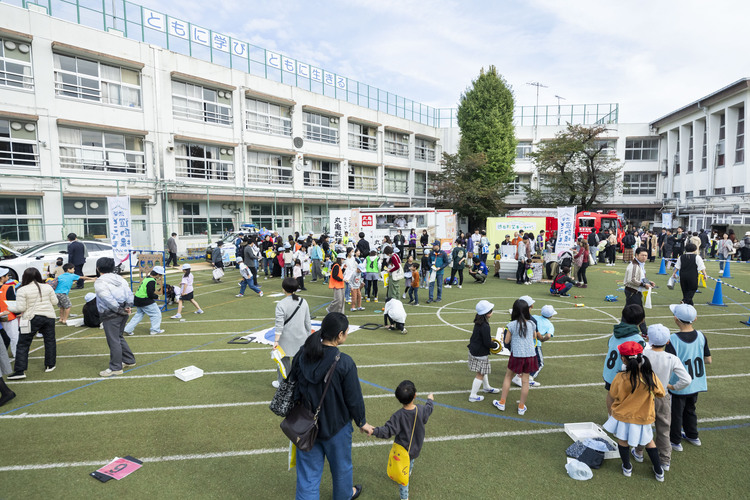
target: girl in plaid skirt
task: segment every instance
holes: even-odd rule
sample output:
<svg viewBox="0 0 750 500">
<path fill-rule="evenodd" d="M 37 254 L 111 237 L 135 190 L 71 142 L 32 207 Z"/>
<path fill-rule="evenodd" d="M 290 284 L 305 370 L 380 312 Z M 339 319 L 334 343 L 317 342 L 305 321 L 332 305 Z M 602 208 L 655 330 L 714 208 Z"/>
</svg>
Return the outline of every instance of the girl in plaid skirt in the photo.
<svg viewBox="0 0 750 500">
<path fill-rule="evenodd" d="M 484 392 L 494 394 L 500 392 L 499 389 L 491 387 L 489 383 L 488 376 L 491 371 L 489 359 L 490 350 L 492 346 L 491 331 L 488 320 L 492 316 L 494 305 L 486 300 L 481 300 L 476 306 L 476 315 L 474 321 L 474 327 L 470 342 L 467 346 L 469 350 L 468 359 L 469 370 L 476 373 L 475 379 L 473 380 L 471 392 L 469 399 L 470 402 L 478 402 L 483 400 L 485 397 L 477 394 L 481 387 Z"/>
</svg>

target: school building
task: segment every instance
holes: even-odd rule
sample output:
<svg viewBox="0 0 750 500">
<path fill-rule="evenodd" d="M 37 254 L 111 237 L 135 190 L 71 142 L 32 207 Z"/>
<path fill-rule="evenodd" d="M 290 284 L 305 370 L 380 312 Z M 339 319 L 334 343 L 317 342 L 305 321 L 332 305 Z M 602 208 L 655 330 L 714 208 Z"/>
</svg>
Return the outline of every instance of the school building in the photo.
<svg viewBox="0 0 750 500">
<path fill-rule="evenodd" d="M 161 249 L 166 234 L 178 232 L 181 253 L 246 222 L 283 231 L 320 232 L 327 226 L 330 209 L 389 206 L 433 206 L 431 183 L 443 152 L 456 152 L 459 136 L 454 109 L 431 107 L 174 17 L 122 0 L 96 5 L 53 0 L 37 4 L 24 0 L 0 2 L 0 238 L 19 248 L 64 237 L 68 232 L 108 239 L 106 196 L 127 195 L 131 198 L 134 248 Z M 748 174 L 744 166 L 744 104 L 749 97 L 746 79 L 649 124 L 619 124 L 616 103 L 515 108 L 516 135 L 519 139 L 514 190 L 508 206 L 523 206 L 522 185 L 543 185 L 526 155 L 543 140 L 552 137 L 568 123 L 608 123 L 607 148 L 625 164 L 607 208 L 623 209 L 632 221 L 660 220 L 658 213 L 667 208 L 693 227 L 741 214 Z M 694 150 L 703 154 L 701 166 L 689 172 Z"/>
</svg>

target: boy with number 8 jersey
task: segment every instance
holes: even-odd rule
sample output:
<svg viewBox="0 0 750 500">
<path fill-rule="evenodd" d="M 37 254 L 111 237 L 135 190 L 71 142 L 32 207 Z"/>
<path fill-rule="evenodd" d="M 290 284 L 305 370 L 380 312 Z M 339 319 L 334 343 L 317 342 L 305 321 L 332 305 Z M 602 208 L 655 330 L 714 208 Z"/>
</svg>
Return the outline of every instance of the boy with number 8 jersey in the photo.
<svg viewBox="0 0 750 500">
<path fill-rule="evenodd" d="M 639 326 L 645 319 L 645 313 L 642 306 L 635 304 L 629 304 L 623 308 L 622 313 L 621 322 L 613 327 L 613 333 L 608 342 L 608 347 L 607 354 L 604 361 L 603 376 L 605 383 L 605 389 L 609 391 L 612 382 L 619 371 L 621 371 L 622 364 L 618 350 L 618 346 L 626 342 L 631 341 L 637 342 L 645 347 L 645 341 L 643 340 Z"/>
<path fill-rule="evenodd" d="M 697 419 L 695 408 L 699 392 L 707 392 L 706 364 L 711 364 L 712 360 L 706 337 L 701 332 L 694 329 L 693 324 L 697 317 L 697 311 L 692 305 L 684 304 L 672 304 L 670 308 L 680 331 L 671 335 L 670 341 L 665 350 L 679 358 L 692 378 L 692 382 L 682 390 L 669 390 L 672 399 L 671 410 L 670 440 L 673 451 L 682 451 L 681 438 L 696 446 L 700 446 L 701 442 L 698 436 Z"/>
</svg>

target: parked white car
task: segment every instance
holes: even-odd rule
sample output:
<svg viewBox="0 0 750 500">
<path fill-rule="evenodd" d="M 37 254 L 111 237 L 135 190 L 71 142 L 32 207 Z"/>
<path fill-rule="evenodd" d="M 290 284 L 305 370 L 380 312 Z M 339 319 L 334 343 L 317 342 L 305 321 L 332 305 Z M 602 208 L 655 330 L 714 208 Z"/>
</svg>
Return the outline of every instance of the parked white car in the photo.
<svg viewBox="0 0 750 500">
<path fill-rule="evenodd" d="M 57 241 L 44 243 L 33 246 L 19 253 L 6 247 L 0 245 L 2 252 L 2 260 L 0 260 L 0 267 L 9 269 L 9 273 L 12 279 L 20 279 L 26 269 L 30 267 L 36 267 L 45 278 L 49 268 L 54 265 L 58 257 L 62 257 L 64 263 L 67 263 L 67 255 L 68 241 Z M 96 261 L 101 257 L 113 257 L 114 253 L 110 244 L 98 241 L 81 240 L 85 247 L 86 262 L 83 267 L 83 275 L 96 276 Z M 122 271 L 129 271 L 128 262 L 123 262 Z M 131 257 L 131 261 L 135 259 Z"/>
</svg>

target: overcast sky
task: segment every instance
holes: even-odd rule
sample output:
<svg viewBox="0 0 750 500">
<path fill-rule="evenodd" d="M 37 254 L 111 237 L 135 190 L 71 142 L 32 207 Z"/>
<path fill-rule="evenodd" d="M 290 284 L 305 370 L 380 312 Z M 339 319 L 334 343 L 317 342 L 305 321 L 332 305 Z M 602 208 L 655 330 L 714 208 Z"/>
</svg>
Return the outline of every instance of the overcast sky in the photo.
<svg viewBox="0 0 750 500">
<path fill-rule="evenodd" d="M 534 105 L 536 89 L 525 83 L 537 81 L 549 86 L 540 92 L 540 105 L 557 103 L 556 94 L 565 98 L 564 104 L 619 102 L 621 122 L 648 122 L 750 74 L 748 23 L 750 8 L 749 0 L 516 0 L 512 1 L 490 0 L 333 0 L 329 1 L 301 0 L 266 1 L 228 0 L 213 2 L 192 0 L 140 0 L 141 4 L 337 73 L 435 107 L 455 107 L 461 94 L 482 68 L 494 64 L 512 87 L 518 105 Z"/>
</svg>

